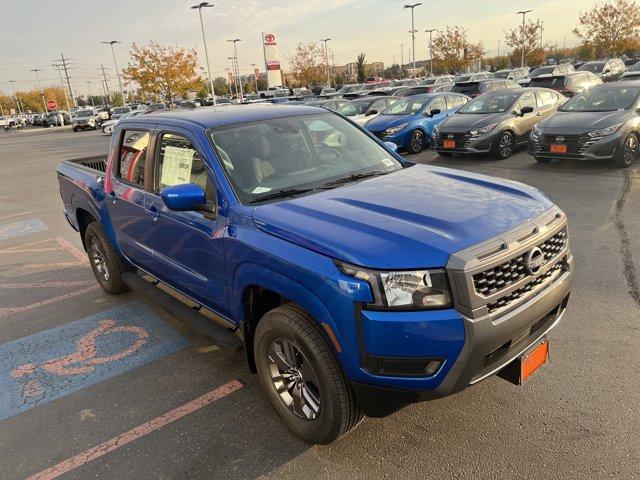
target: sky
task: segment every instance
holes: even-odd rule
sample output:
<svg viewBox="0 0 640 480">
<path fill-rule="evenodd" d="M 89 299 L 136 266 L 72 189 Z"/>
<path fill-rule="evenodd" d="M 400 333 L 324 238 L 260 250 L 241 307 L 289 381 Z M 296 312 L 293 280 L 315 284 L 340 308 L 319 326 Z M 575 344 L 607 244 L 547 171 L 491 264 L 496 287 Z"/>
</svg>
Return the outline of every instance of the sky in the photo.
<svg viewBox="0 0 640 480">
<path fill-rule="evenodd" d="M 206 66 L 197 10 L 190 9 L 196 0 L 58 0 L 0 0 L 0 90 L 10 95 L 12 87 L 8 80 L 14 80 L 17 91 L 36 87 L 35 68 L 41 69 L 40 78 L 44 85 L 59 84 L 58 72 L 51 66 L 63 54 L 70 59 L 71 87 L 81 95 L 87 94 L 90 81 L 94 95 L 100 87 L 100 65 L 106 66 L 110 88 L 116 91 L 115 69 L 110 47 L 99 42 L 114 40 L 124 42 L 115 46 L 118 66 L 122 69 L 129 62 L 128 49 L 133 42 L 145 44 L 152 40 L 167 45 L 196 49 L 201 67 Z M 405 63 L 409 61 L 411 17 L 410 10 L 402 8 L 406 1 L 385 0 L 210 0 L 215 6 L 202 11 L 213 77 L 224 76 L 234 49 L 227 39 L 240 38 L 238 56 L 241 73 L 250 74 L 252 62 L 263 66 L 261 31 L 277 34 L 283 70 L 289 70 L 288 58 L 300 42 L 305 43 L 331 38 L 328 44 L 336 65 L 353 62 L 360 51 L 364 52 L 368 61 L 381 61 L 388 65 L 400 61 L 402 43 Z M 528 18 L 544 21 L 543 41 L 563 45 L 565 36 L 568 48 L 578 43 L 571 32 L 579 12 L 588 9 L 597 2 L 589 0 L 424 0 L 415 10 L 416 42 L 416 59 L 428 58 L 428 34 L 423 31 L 431 28 L 442 29 L 449 25 L 460 25 L 466 28 L 470 41 L 483 41 L 488 56 L 496 55 L 499 41 L 505 54 L 504 31 L 517 25 L 522 20 L 515 11 L 533 9 Z"/>
</svg>

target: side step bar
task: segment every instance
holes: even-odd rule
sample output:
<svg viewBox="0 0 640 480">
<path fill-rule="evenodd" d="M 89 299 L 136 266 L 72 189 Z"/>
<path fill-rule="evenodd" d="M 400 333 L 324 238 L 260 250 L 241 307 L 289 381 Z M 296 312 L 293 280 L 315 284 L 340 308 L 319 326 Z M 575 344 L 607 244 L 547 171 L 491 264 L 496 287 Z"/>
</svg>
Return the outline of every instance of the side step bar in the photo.
<svg viewBox="0 0 640 480">
<path fill-rule="evenodd" d="M 178 317 L 210 339 L 214 343 L 221 348 L 239 352 L 243 347 L 243 343 L 240 338 L 216 323 L 209 318 L 199 313 L 152 283 L 146 280 L 134 272 L 123 272 L 123 281 L 133 290 L 145 296 L 159 306 L 163 308 L 170 313 Z"/>
</svg>

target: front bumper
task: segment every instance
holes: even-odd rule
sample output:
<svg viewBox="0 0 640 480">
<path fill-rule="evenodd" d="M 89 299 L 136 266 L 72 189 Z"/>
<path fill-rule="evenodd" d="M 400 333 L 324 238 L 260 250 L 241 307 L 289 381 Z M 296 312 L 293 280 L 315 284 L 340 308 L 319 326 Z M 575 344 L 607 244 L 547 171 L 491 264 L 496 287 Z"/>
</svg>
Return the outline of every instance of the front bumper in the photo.
<svg viewBox="0 0 640 480">
<path fill-rule="evenodd" d="M 528 146 L 528 153 L 533 156 L 539 158 L 561 159 L 574 160 L 609 160 L 613 159 L 624 140 L 626 132 L 619 131 L 613 134 L 594 139 L 585 134 L 578 135 L 574 134 L 551 134 L 543 132 L 537 135 L 533 132 L 529 135 Z M 554 139 L 560 136 L 564 137 L 564 141 L 567 145 L 567 153 L 558 153 L 550 152 L 550 143 L 556 143 Z"/>
<path fill-rule="evenodd" d="M 410 140 L 410 135 L 409 130 L 406 128 L 394 134 L 386 134 L 385 131 L 371 132 L 372 133 L 383 142 L 391 142 L 397 145 L 398 149 L 402 150 L 406 150 L 408 148 Z M 427 137 L 426 141 L 430 140 Z"/>
<path fill-rule="evenodd" d="M 469 133 L 464 131 L 460 132 L 443 132 L 439 131 L 431 135 L 431 147 L 434 151 L 439 152 L 461 154 L 476 154 L 487 153 L 491 151 L 495 142 L 497 142 L 500 132 L 497 127 L 485 134 L 474 136 Z M 451 140 L 455 141 L 455 148 L 444 148 L 444 140 Z"/>
</svg>

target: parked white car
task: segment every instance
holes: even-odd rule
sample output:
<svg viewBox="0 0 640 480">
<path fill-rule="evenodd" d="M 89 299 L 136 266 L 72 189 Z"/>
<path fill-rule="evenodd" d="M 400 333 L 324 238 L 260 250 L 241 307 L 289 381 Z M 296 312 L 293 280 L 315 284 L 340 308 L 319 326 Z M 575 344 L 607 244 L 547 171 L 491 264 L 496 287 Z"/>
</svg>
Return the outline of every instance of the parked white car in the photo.
<svg viewBox="0 0 640 480">
<path fill-rule="evenodd" d="M 112 134 L 114 130 L 117 123 L 122 119 L 135 116 L 140 115 L 147 113 L 147 109 L 143 110 L 136 110 L 126 113 L 122 115 L 118 118 L 109 120 L 102 123 L 101 128 L 102 133 L 110 135 Z"/>
<path fill-rule="evenodd" d="M 379 114 L 390 105 L 396 102 L 400 97 L 388 96 L 368 96 L 366 97 L 358 98 L 347 103 L 338 109 L 338 113 L 346 116 L 360 125 L 363 125 L 370 120 Z"/>
</svg>

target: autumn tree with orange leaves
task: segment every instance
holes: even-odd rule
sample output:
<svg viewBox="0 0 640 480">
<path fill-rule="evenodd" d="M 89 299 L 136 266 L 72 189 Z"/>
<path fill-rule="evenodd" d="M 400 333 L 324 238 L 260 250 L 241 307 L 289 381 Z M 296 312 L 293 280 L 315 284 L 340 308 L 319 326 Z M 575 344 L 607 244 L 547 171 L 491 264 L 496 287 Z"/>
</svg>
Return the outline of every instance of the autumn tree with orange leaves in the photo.
<svg viewBox="0 0 640 480">
<path fill-rule="evenodd" d="M 524 54 L 525 65 L 532 66 L 538 66 L 543 64 L 546 56 L 546 50 L 540 41 L 543 25 L 540 20 L 534 21 L 528 20 L 524 26 L 524 42 L 525 56 Z M 513 49 L 510 55 L 511 65 L 520 66 L 521 58 L 523 35 L 523 26 L 519 25 L 518 27 L 511 29 L 505 31 L 505 41 L 507 45 Z"/>
<path fill-rule="evenodd" d="M 466 30 L 460 26 L 447 26 L 445 30 L 438 32 L 433 39 L 433 56 L 434 68 L 440 71 L 445 71 L 451 73 L 457 73 L 462 72 L 465 68 L 484 57 L 485 52 L 482 42 L 472 43 L 467 39 Z"/>
<path fill-rule="evenodd" d="M 195 50 L 182 49 L 160 45 L 154 41 L 145 46 L 140 46 L 134 43 L 129 52 L 132 60 L 123 71 L 123 75 L 126 82 L 139 84 L 140 91 L 149 94 L 159 94 L 167 100 L 171 100 L 176 95 L 184 96 L 188 90 L 199 90 L 201 80 L 197 74 L 197 56 Z"/>
<path fill-rule="evenodd" d="M 597 4 L 589 10 L 580 13 L 578 19 L 579 25 L 572 31 L 580 41 L 580 46 L 582 50 L 590 52 L 592 57 L 618 56 L 625 54 L 635 54 L 640 48 L 640 7 L 634 0 L 614 0 L 610 2 Z"/>
</svg>

